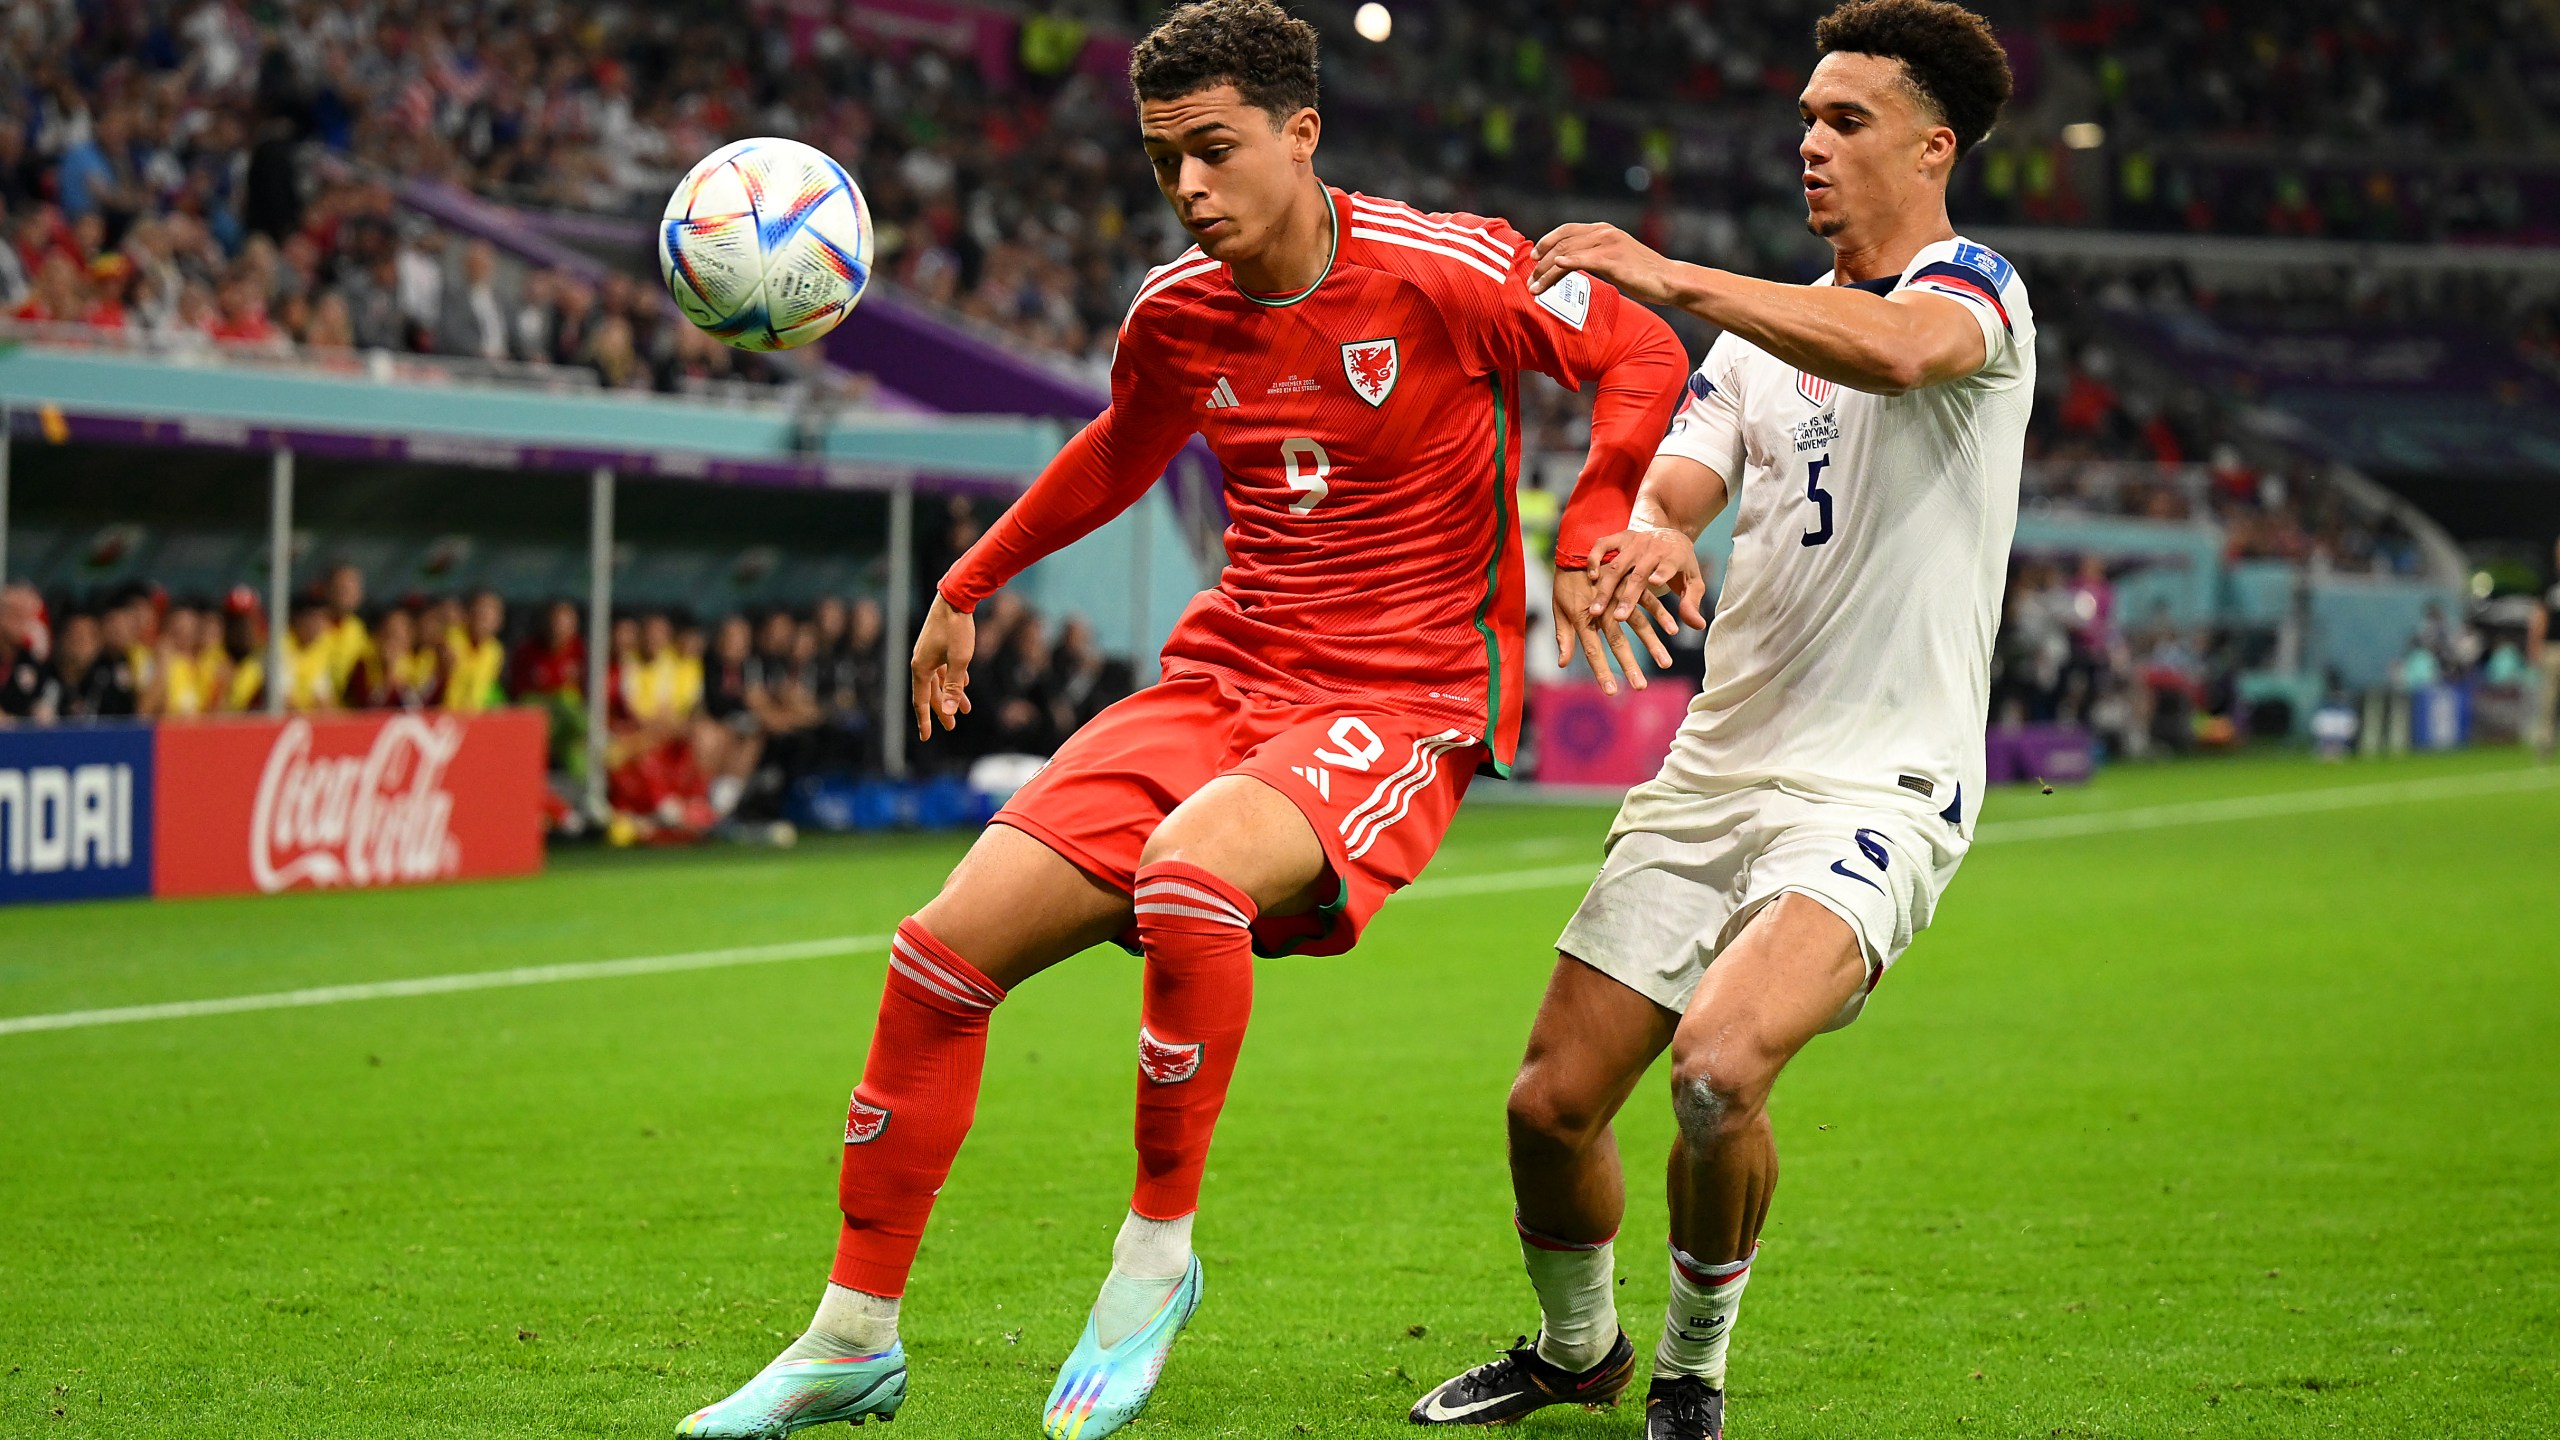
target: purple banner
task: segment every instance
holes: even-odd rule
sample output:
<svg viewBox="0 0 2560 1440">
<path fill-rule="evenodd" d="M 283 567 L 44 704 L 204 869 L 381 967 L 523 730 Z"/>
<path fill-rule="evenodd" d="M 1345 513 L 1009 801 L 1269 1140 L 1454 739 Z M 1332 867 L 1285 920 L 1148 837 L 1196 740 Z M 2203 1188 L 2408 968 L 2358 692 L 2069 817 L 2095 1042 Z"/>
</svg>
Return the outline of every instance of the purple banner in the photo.
<svg viewBox="0 0 2560 1440">
<path fill-rule="evenodd" d="M 518 444 L 466 436 L 404 435 L 277 427 L 228 421 L 187 420 L 86 413 L 48 406 L 7 412 L 12 437 L 49 442 L 181 447 L 267 453 L 280 449 L 329 458 L 495 469 L 582 472 L 605 466 L 623 477 L 647 477 L 775 487 L 886 490 L 911 471 L 802 457 L 755 460 L 723 459 L 654 451 Z M 1019 493 L 1019 485 L 1008 479 L 911 472 L 917 488 L 925 492 L 1009 499 Z"/>
</svg>

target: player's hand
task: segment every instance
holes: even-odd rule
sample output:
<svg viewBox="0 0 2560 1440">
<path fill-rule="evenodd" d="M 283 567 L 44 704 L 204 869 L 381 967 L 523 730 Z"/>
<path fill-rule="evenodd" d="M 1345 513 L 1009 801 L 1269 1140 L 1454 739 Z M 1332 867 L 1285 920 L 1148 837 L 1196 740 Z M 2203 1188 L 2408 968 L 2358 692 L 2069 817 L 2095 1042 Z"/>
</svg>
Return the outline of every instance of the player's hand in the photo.
<svg viewBox="0 0 2560 1440">
<path fill-rule="evenodd" d="M 1543 293 L 1567 272 L 1582 271 L 1609 282 L 1625 295 L 1652 306 L 1677 304 L 1677 276 L 1684 266 L 1665 257 L 1613 225 L 1578 223 L 1557 227 L 1538 242 L 1533 252 L 1533 271 L 1528 284 L 1532 293 Z"/>
<path fill-rule="evenodd" d="M 1634 629 L 1660 665 L 1670 664 L 1669 651 L 1649 628 L 1598 619 L 1594 603 L 1597 565 L 1585 570 L 1561 569 L 1555 574 L 1552 609 L 1559 669 L 1568 666 L 1577 647 L 1588 662 L 1605 695 L 1614 695 L 1619 691 L 1611 660 L 1630 686 L 1640 691 L 1649 685 L 1627 636 Z"/>
<path fill-rule="evenodd" d="M 1604 557 L 1594 571 L 1592 614 L 1595 621 L 1611 625 L 1627 624 L 1639 607 L 1667 634 L 1675 634 L 1682 623 L 1702 631 L 1708 624 L 1701 605 L 1708 590 L 1692 537 L 1677 528 L 1639 523 L 1594 543 L 1593 554 Z M 1676 613 L 1663 602 L 1666 594 L 1677 607 Z"/>
<path fill-rule="evenodd" d="M 917 639 L 911 662 L 911 695 L 920 741 L 930 740 L 937 719 L 946 732 L 955 727 L 959 716 L 972 710 L 966 691 L 969 662 L 974 655 L 974 617 L 954 609 L 936 593 Z"/>
</svg>

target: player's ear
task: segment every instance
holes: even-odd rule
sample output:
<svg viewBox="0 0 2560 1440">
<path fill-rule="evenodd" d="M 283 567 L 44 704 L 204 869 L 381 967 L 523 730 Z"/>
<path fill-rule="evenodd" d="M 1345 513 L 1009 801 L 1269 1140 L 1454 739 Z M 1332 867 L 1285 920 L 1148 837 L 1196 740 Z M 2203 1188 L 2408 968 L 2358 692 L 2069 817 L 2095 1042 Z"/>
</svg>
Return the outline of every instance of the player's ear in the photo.
<svg viewBox="0 0 2560 1440">
<path fill-rule="evenodd" d="M 1310 162 L 1320 140 L 1321 120 L 1318 112 L 1311 107 L 1300 109 L 1282 123 L 1282 136 L 1293 164 L 1305 164 Z"/>
<path fill-rule="evenodd" d="M 1951 127 L 1941 124 L 1932 127 L 1924 134 L 1919 166 L 1925 175 L 1943 182 L 1950 176 L 1958 154 L 1957 137 Z"/>
</svg>

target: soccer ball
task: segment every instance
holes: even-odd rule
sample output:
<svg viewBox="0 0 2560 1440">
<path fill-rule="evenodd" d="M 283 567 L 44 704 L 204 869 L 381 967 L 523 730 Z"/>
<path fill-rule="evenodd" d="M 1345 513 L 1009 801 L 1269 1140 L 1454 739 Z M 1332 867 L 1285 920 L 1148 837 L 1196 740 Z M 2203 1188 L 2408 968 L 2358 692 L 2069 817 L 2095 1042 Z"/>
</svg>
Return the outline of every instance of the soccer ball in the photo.
<svg viewBox="0 0 2560 1440">
<path fill-rule="evenodd" d="M 862 295 L 871 272 L 873 237 L 867 203 L 847 172 L 825 153 L 794 140 L 767 137 L 735 141 L 705 158 L 679 183 L 665 210 L 658 245 L 662 276 L 681 312 L 696 325 L 732 347 L 757 351 L 788 349 L 819 339 L 841 322 Z"/>
</svg>

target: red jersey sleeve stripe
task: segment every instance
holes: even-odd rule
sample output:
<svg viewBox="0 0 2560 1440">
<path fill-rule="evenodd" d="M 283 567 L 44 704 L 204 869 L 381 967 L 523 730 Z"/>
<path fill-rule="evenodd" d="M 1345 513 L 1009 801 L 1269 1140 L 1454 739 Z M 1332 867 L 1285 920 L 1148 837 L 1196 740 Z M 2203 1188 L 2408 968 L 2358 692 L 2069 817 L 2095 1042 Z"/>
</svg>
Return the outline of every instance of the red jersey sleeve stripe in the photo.
<svg viewBox="0 0 2560 1440">
<path fill-rule="evenodd" d="M 1506 279 L 1505 273 L 1473 255 L 1453 247 L 1418 238 L 1378 229 L 1355 225 L 1350 232 L 1355 237 L 1431 253 L 1453 260 L 1483 275 L 1498 285 Z"/>
<path fill-rule="evenodd" d="M 1410 211 L 1398 213 L 1354 201 L 1356 219 L 1393 227 L 1427 238 L 1460 245 L 1507 269 L 1515 257 L 1517 251 L 1504 248 L 1479 232 L 1469 231 L 1459 227 L 1431 222 Z"/>
</svg>

